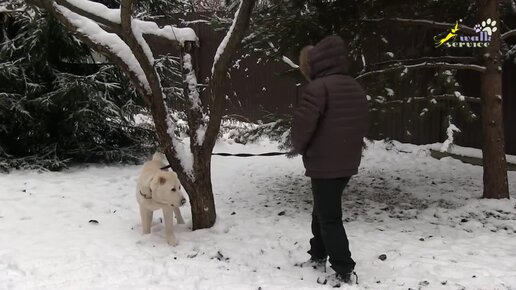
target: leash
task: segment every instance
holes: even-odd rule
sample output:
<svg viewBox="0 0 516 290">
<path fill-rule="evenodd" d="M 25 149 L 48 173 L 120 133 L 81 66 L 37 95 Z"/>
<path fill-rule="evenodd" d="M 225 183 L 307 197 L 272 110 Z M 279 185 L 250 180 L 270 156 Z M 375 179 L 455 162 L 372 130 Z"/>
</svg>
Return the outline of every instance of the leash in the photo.
<svg viewBox="0 0 516 290">
<path fill-rule="evenodd" d="M 212 155 L 223 156 L 245 157 L 266 156 L 277 156 L 289 154 L 286 152 L 269 152 L 267 153 L 252 154 L 250 153 L 234 153 L 236 154 L 228 153 L 212 153 Z"/>
<path fill-rule="evenodd" d="M 286 155 L 289 153 L 287 152 L 269 152 L 265 153 L 259 153 L 255 154 L 249 153 L 212 153 L 212 156 L 216 156 L 233 157 L 252 157 L 271 156 L 275 156 Z M 159 169 L 164 170 L 165 170 L 172 167 L 168 165 L 161 168 Z"/>
</svg>

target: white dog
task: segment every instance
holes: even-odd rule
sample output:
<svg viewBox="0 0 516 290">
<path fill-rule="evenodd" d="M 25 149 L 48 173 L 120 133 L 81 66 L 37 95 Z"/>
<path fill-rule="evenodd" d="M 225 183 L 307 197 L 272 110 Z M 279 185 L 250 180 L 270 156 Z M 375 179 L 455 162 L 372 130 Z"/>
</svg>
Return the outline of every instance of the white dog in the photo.
<svg viewBox="0 0 516 290">
<path fill-rule="evenodd" d="M 176 246 L 178 243 L 173 231 L 173 218 L 175 213 L 178 224 L 185 224 L 179 208 L 186 203 L 186 200 L 181 192 L 181 184 L 175 172 L 160 170 L 166 165 L 162 163 L 162 158 L 160 153 L 155 153 L 152 159 L 144 164 L 138 180 L 136 195 L 139 207 L 142 223 L 142 234 L 149 234 L 151 231 L 151 224 L 154 210 L 162 209 L 165 226 L 166 239 L 169 245 Z"/>
</svg>

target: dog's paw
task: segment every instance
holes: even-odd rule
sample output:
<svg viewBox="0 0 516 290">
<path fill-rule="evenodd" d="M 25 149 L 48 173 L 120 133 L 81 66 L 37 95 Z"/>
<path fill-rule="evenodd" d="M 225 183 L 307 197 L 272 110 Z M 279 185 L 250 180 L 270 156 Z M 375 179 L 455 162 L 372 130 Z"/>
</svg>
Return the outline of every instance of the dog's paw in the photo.
<svg viewBox="0 0 516 290">
<path fill-rule="evenodd" d="M 175 238 L 170 238 L 168 239 L 167 240 L 167 241 L 169 245 L 174 247 L 178 245 L 179 243 L 177 239 Z"/>
</svg>

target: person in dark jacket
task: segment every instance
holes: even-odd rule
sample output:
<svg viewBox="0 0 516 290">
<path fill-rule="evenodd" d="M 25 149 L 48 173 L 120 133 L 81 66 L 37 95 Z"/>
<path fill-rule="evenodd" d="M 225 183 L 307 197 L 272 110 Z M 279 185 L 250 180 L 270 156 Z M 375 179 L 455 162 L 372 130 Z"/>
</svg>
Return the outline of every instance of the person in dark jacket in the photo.
<svg viewBox="0 0 516 290">
<path fill-rule="evenodd" d="M 365 92 L 355 79 L 348 75 L 348 64 L 344 42 L 339 36 L 329 36 L 320 41 L 317 45 L 305 47 L 300 53 L 300 69 L 309 81 L 304 90 L 294 114 L 292 129 L 292 140 L 296 153 L 301 154 L 306 171 L 305 175 L 311 178 L 313 197 L 312 229 L 313 237 L 310 241 L 311 248 L 308 252 L 311 256 L 310 260 L 299 265 L 325 269 L 327 256 L 336 274 L 330 275 L 322 279 L 318 279 L 319 283 L 340 286 L 341 282 L 350 283 L 355 265 L 350 253 L 348 240 L 342 221 L 342 213 L 341 200 L 343 191 L 352 176 L 356 174 L 361 161 L 363 141 L 368 129 L 368 114 L 369 110 Z"/>
</svg>

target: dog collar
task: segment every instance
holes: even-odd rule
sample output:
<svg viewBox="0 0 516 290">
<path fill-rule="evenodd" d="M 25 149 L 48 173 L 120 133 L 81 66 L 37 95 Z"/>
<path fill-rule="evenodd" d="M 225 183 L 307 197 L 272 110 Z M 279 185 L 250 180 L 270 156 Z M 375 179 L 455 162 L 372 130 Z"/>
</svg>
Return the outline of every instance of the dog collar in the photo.
<svg viewBox="0 0 516 290">
<path fill-rule="evenodd" d="M 151 199 L 152 197 L 153 196 L 149 197 L 147 195 L 143 194 L 141 190 L 139 192 L 141 196 L 142 196 L 146 199 Z"/>
</svg>

